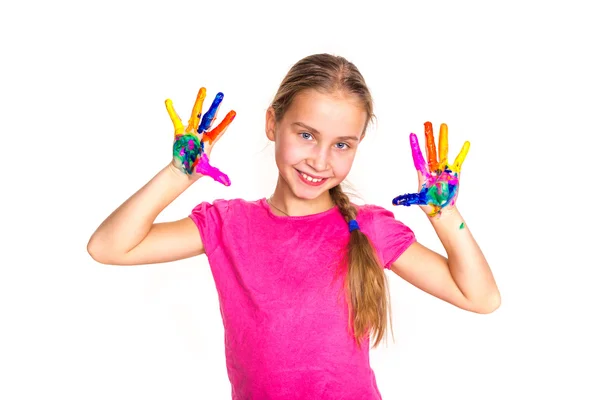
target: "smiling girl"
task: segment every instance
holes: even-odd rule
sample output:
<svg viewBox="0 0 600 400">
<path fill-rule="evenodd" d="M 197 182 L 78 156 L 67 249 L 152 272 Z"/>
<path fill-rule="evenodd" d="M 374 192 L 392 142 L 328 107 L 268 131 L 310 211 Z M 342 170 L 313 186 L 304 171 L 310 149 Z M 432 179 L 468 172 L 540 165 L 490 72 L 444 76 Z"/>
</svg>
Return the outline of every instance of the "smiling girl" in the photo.
<svg viewBox="0 0 600 400">
<path fill-rule="evenodd" d="M 418 243 L 411 229 L 395 218 L 391 212 L 376 205 L 353 205 L 340 186 L 350 171 L 359 145 L 373 116 L 372 98 L 361 74 L 353 64 L 342 57 L 319 53 L 297 61 L 283 80 L 266 114 L 266 136 L 274 143 L 279 179 L 271 197 L 250 201 L 239 199 L 203 202 L 196 206 L 188 217 L 169 223 L 154 223 L 160 212 L 198 179 L 207 175 L 228 186 L 228 177 L 209 164 L 208 155 L 235 115 L 231 113 L 213 131 L 208 131 L 223 97 L 216 99 L 201 123 L 199 117 L 205 93 L 201 88 L 188 128 L 184 129 L 169 100 L 166 104 L 175 126 L 174 160 L 109 216 L 92 235 L 87 249 L 94 259 L 104 264 L 131 265 L 165 262 L 206 254 L 217 288 L 225 331 L 226 362 L 234 399 L 381 399 L 369 358 L 369 347 L 378 345 L 388 329 L 389 313 L 386 268 L 424 291 L 463 309 L 478 313 L 490 313 L 500 305 L 500 295 L 487 262 L 456 207 L 455 189 L 432 216 L 426 199 L 419 203 L 448 253 L 447 258 Z M 451 176 L 457 188 L 458 176 L 445 167 L 420 182 L 426 190 L 440 185 L 438 177 Z"/>
</svg>

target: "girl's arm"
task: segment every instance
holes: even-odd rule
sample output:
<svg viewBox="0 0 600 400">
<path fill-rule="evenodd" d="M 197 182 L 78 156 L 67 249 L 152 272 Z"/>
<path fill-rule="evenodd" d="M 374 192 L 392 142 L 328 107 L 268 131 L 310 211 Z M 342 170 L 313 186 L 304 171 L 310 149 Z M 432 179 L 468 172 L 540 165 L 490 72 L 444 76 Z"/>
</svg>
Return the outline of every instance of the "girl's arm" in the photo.
<svg viewBox="0 0 600 400">
<path fill-rule="evenodd" d="M 193 183 L 203 176 L 209 176 L 226 186 L 230 185 L 229 177 L 217 168 L 210 165 L 208 157 L 215 143 L 219 140 L 235 117 L 236 113 L 232 109 L 215 129 L 210 129 L 223 99 L 223 93 L 219 92 L 207 112 L 201 117 L 202 106 L 206 95 L 206 90 L 203 86 L 198 93 L 188 125 L 184 127 L 169 98 L 164 102 L 174 127 L 173 160 L 143 187 L 120 206 L 102 223 L 90 239 L 87 248 L 90 255 L 97 261 L 104 264 L 125 265 L 147 264 L 173 261 L 205 253 L 196 224 L 188 217 L 177 221 L 165 223 L 153 223 L 161 211 L 172 202 Z"/>
<path fill-rule="evenodd" d="M 448 255 L 448 259 L 417 243 L 413 243 L 390 267 L 395 273 L 419 288 L 458 307 L 478 313 L 490 313 L 500 306 L 500 295 L 487 261 L 456 207 L 459 183 L 459 174 L 470 147 L 470 142 L 465 142 L 453 164 L 448 165 L 448 129 L 446 124 L 441 124 L 439 139 L 439 159 L 436 153 L 432 123 L 425 122 L 425 134 L 428 163 L 426 163 L 420 148 L 417 136 L 413 133 L 409 135 L 414 165 L 418 174 L 420 192 L 398 196 L 392 202 L 396 205 L 419 205 L 424 212 L 431 217 L 430 220 Z"/>
<path fill-rule="evenodd" d="M 196 225 L 189 217 L 177 221 L 164 223 L 153 223 L 162 210 L 171 203 L 196 180 L 181 172 L 170 163 L 120 206 L 101 224 L 90 238 L 87 249 L 93 259 L 103 264 L 122 265 L 137 265 L 173 261 L 199 255 L 205 251 Z"/>
<path fill-rule="evenodd" d="M 437 218 L 429 218 L 448 255 L 448 259 L 416 242 L 410 246 L 390 267 L 393 272 L 415 286 L 437 297 L 463 309 L 479 313 L 491 313 L 500 306 L 500 294 L 489 266 L 483 254 L 456 207 L 444 212 Z"/>
</svg>

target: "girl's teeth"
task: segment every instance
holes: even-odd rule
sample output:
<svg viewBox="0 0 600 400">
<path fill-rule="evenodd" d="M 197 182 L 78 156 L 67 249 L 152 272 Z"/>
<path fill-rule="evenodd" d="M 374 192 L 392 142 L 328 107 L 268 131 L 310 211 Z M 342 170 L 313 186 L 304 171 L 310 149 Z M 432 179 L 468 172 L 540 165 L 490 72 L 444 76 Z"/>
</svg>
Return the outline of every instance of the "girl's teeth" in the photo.
<svg viewBox="0 0 600 400">
<path fill-rule="evenodd" d="M 322 178 L 320 179 L 315 179 L 305 174 L 302 174 L 303 177 L 307 180 L 311 182 L 319 182 L 323 179 Z"/>
</svg>

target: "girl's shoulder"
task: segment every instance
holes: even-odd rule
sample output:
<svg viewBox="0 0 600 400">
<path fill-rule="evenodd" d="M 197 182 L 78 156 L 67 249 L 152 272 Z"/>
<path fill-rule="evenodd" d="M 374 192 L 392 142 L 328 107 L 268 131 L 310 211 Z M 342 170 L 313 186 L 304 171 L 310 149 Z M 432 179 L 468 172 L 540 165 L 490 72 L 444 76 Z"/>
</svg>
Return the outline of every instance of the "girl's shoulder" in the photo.
<svg viewBox="0 0 600 400">
<path fill-rule="evenodd" d="M 219 198 L 221 199 L 216 199 L 211 202 L 205 201 L 195 206 L 194 211 L 208 212 L 215 214 L 219 214 L 223 216 L 230 214 L 234 214 L 243 213 L 247 214 L 255 211 L 259 211 L 264 208 L 263 199 L 253 200 L 248 200 L 240 198 L 226 199 Z"/>
<path fill-rule="evenodd" d="M 225 207 L 229 208 L 234 207 L 247 208 L 251 208 L 261 206 L 261 199 L 253 200 L 248 200 L 240 198 L 235 198 L 231 199 L 216 199 L 212 201 L 212 205 L 216 207 L 225 208 Z"/>
<path fill-rule="evenodd" d="M 368 218 L 366 219 L 381 218 L 395 218 L 394 213 L 386 208 L 373 204 L 359 204 L 351 203 L 357 210 L 357 218 L 363 219 Z"/>
<path fill-rule="evenodd" d="M 361 227 L 364 227 L 366 232 L 377 231 L 383 229 L 409 229 L 402 221 L 398 219 L 392 211 L 384 207 L 373 204 L 365 204 L 361 205 L 353 204 L 357 209 L 357 221 Z"/>
</svg>

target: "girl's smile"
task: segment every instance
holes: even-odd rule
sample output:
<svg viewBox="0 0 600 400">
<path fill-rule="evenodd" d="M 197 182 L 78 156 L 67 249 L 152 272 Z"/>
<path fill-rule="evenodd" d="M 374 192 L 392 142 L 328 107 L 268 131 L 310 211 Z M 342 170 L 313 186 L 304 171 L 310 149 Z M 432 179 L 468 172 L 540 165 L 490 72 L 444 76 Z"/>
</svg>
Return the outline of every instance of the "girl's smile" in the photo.
<svg viewBox="0 0 600 400">
<path fill-rule="evenodd" d="M 301 181 L 306 184 L 312 186 L 320 186 L 324 184 L 328 179 L 329 178 L 316 177 L 305 173 L 298 170 L 295 171 L 297 171 Z"/>
</svg>

